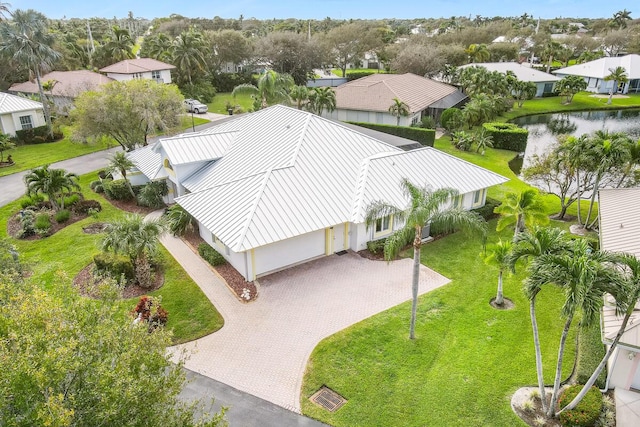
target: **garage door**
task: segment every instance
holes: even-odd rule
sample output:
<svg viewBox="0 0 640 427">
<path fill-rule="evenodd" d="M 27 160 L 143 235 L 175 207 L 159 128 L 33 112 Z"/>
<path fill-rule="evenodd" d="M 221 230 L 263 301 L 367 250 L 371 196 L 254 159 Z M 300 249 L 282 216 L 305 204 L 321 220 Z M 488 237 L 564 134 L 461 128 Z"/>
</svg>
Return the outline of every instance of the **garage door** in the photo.
<svg viewBox="0 0 640 427">
<path fill-rule="evenodd" d="M 319 230 L 279 242 L 261 247 L 255 250 L 255 274 L 260 275 L 287 267 L 325 254 L 325 230 Z"/>
</svg>

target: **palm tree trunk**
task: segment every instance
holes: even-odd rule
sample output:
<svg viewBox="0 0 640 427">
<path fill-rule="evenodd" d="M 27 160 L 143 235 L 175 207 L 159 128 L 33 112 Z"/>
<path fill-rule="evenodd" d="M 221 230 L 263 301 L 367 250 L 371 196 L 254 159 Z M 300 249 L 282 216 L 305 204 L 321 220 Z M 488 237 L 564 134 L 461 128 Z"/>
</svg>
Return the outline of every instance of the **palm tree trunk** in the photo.
<svg viewBox="0 0 640 427">
<path fill-rule="evenodd" d="M 595 382 L 602 371 L 617 345 L 626 328 L 628 321 L 633 313 L 634 306 L 631 306 L 631 310 L 628 310 L 621 325 L 618 330 L 615 338 L 600 363 L 596 368 L 577 396 L 566 406 L 554 415 L 558 416 L 565 411 L 574 409 L 580 402 L 595 383 Z"/>
<path fill-rule="evenodd" d="M 587 215 L 587 217 L 584 223 L 583 228 L 587 228 L 589 223 L 594 204 L 595 204 L 595 199 L 599 187 L 599 183 L 601 178 L 601 173 L 598 173 L 594 185 L 592 192 L 590 203 Z"/>
<path fill-rule="evenodd" d="M 540 395 L 543 412 L 547 412 L 547 405 L 546 394 L 544 384 L 543 370 L 541 350 L 536 316 L 535 313 L 535 309 L 536 295 L 534 295 L 530 302 L 530 316 L 532 325 L 535 351 L 536 365 L 539 393 Z"/>
<path fill-rule="evenodd" d="M 498 279 L 498 284 L 496 300 L 495 301 L 496 305 L 500 305 L 500 306 L 504 303 L 503 292 L 503 273 L 502 269 L 500 269 Z"/>
<path fill-rule="evenodd" d="M 577 195 L 577 210 L 578 224 L 582 226 L 581 209 L 581 201 L 582 191 L 580 185 L 580 176 L 579 171 L 576 171 L 576 175 Z"/>
<path fill-rule="evenodd" d="M 614 89 L 616 89 L 617 83 L 618 82 L 614 80 L 613 83 L 613 87 L 611 88 L 607 104 L 609 105 L 612 104 L 612 98 L 614 93 Z"/>
<path fill-rule="evenodd" d="M 415 326 L 417 309 L 417 305 L 419 285 L 420 256 L 421 244 L 421 239 L 422 229 L 418 226 L 415 231 L 414 246 L 413 268 L 412 281 L 412 306 L 409 337 L 411 339 L 415 339 Z"/>
<path fill-rule="evenodd" d="M 54 137 L 52 124 L 49 107 L 45 97 L 44 91 L 42 85 L 39 68 L 36 64 L 34 67 L 36 73 L 36 77 L 39 93 L 40 98 L 42 102 L 43 107 L 43 111 L 50 136 L 53 140 Z"/>
<path fill-rule="evenodd" d="M 554 383 L 553 391 L 547 414 L 549 418 L 553 417 L 555 414 L 555 408 L 557 403 L 562 372 L 562 365 L 564 352 L 566 341 L 573 317 L 573 314 L 570 314 L 567 319 L 561 336 L 560 345 L 558 351 L 558 357 L 555 376 Z"/>
</svg>

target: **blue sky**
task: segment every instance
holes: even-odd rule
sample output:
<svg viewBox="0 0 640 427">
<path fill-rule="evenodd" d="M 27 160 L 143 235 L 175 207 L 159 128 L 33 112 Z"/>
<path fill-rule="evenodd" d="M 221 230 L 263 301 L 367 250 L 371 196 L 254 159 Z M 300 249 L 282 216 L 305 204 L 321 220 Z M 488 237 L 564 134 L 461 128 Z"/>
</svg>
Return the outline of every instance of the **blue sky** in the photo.
<svg viewBox="0 0 640 427">
<path fill-rule="evenodd" d="M 335 19 L 361 18 L 365 19 L 388 18 L 434 18 L 456 16 L 518 16 L 526 13 L 543 18 L 568 17 L 583 17 L 587 18 L 610 17 L 616 12 L 625 8 L 631 11 L 633 19 L 640 17 L 640 10 L 637 0 L 613 0 L 606 2 L 599 0 L 544 0 L 520 1 L 496 0 L 314 0 L 219 0 L 183 1 L 137 0 L 1 0 L 11 4 L 14 9 L 26 9 L 31 8 L 41 12 L 51 18 L 74 17 L 83 18 L 87 17 L 124 18 L 130 10 L 138 17 L 152 18 L 169 16 L 174 13 L 189 17 L 200 17 L 211 18 L 218 16 L 225 18 L 238 18 L 241 14 L 246 18 L 254 17 L 259 19 L 280 18 L 322 19 L 328 16 Z"/>
</svg>

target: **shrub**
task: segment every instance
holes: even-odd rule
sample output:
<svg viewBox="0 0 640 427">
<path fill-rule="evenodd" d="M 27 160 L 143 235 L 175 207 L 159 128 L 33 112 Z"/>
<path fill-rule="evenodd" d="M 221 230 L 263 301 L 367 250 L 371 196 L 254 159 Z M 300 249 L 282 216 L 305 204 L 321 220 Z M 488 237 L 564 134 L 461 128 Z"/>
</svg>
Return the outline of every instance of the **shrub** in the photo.
<svg viewBox="0 0 640 427">
<path fill-rule="evenodd" d="M 353 71 L 351 72 L 347 70 L 346 75 L 347 81 L 351 81 L 371 75 L 377 73 L 374 71 Z"/>
<path fill-rule="evenodd" d="M 25 197 L 20 200 L 20 204 L 22 209 L 25 209 L 29 207 L 35 206 L 40 203 L 44 201 L 44 196 L 41 194 L 33 194 L 33 195 Z"/>
<path fill-rule="evenodd" d="M 168 187 L 166 181 L 162 180 L 163 181 L 152 181 L 143 186 L 139 192 L 137 198 L 140 205 L 153 208 L 158 208 L 165 205 L 163 199 L 168 193 Z"/>
<path fill-rule="evenodd" d="M 45 213 L 39 213 L 35 218 L 34 226 L 37 233 L 42 235 L 47 234 L 51 226 L 51 220 L 49 214 Z"/>
<path fill-rule="evenodd" d="M 418 124 L 418 127 L 426 129 L 435 129 L 436 125 L 435 119 L 433 117 L 429 116 L 424 116 Z"/>
<path fill-rule="evenodd" d="M 121 180 L 105 181 L 103 182 L 104 190 L 106 196 L 111 199 L 116 200 L 128 201 L 134 199 L 130 191 L 128 182 L 123 179 L 119 179 Z"/>
<path fill-rule="evenodd" d="M 488 221 L 494 218 L 498 217 L 498 214 L 494 213 L 494 209 L 502 203 L 498 200 L 487 197 L 486 200 L 485 205 L 476 209 L 473 209 L 474 212 L 476 212 L 486 220 Z"/>
<path fill-rule="evenodd" d="M 98 171 L 98 176 L 101 180 L 108 179 L 113 179 L 113 177 L 111 171 L 107 169 L 102 169 Z"/>
<path fill-rule="evenodd" d="M 153 332 L 157 327 L 166 325 L 168 318 L 168 313 L 161 305 L 159 300 L 157 300 L 150 296 L 142 296 L 136 306 L 132 311 L 132 315 L 137 318 L 133 323 L 148 322 L 149 324 L 149 332 Z"/>
<path fill-rule="evenodd" d="M 94 263 L 98 272 L 109 276 L 118 280 L 123 276 L 128 284 L 135 278 L 135 274 L 134 267 L 131 261 L 128 257 L 111 253 L 104 252 L 94 256 Z"/>
<path fill-rule="evenodd" d="M 201 243 L 198 247 L 198 252 L 201 257 L 213 266 L 224 265 L 226 262 L 225 258 L 209 245 L 206 243 Z"/>
<path fill-rule="evenodd" d="M 367 242 L 367 250 L 373 254 L 376 254 L 381 253 L 384 251 L 385 241 L 386 243 L 386 238 L 382 238 L 384 239 L 375 240 Z"/>
<path fill-rule="evenodd" d="M 187 84 L 181 86 L 180 90 L 186 98 L 192 98 L 196 99 L 205 104 L 212 102 L 214 97 L 216 93 L 216 89 L 211 83 L 204 81 L 200 81 L 195 83 Z"/>
<path fill-rule="evenodd" d="M 194 217 L 187 212 L 182 206 L 175 204 L 167 209 L 166 214 L 169 229 L 174 236 L 182 236 L 188 231 L 194 229 L 197 223 Z"/>
<path fill-rule="evenodd" d="M 217 90 L 219 92 L 232 92 L 235 87 L 241 84 L 249 83 L 250 85 L 252 82 L 252 78 L 250 73 L 217 73 L 213 75 L 212 80 L 213 85 Z"/>
<path fill-rule="evenodd" d="M 71 215 L 70 211 L 66 209 L 58 211 L 55 215 L 55 219 L 57 223 L 63 223 L 69 220 Z"/>
<path fill-rule="evenodd" d="M 4 273 L 7 272 L 15 272 L 19 273 L 23 271 L 22 270 L 19 260 L 19 256 L 16 247 L 11 243 L 9 239 L 5 238 L 0 238 L 0 272 Z"/>
<path fill-rule="evenodd" d="M 100 180 L 95 180 L 91 182 L 89 186 L 94 192 L 99 193 L 104 193 L 104 183 L 103 179 L 98 179 Z"/>
<path fill-rule="evenodd" d="M 575 378 L 578 383 L 585 383 L 589 378 L 599 364 L 606 351 L 605 347 L 600 340 L 600 328 L 598 324 L 588 327 L 580 328 L 578 340 L 578 358 L 576 364 L 576 376 Z M 595 385 L 599 388 L 604 388 L 606 380 L 606 370 L 603 370 L 596 381 Z"/>
<path fill-rule="evenodd" d="M 80 214 L 89 214 L 92 209 L 98 212 L 102 210 L 101 204 L 95 200 L 82 200 L 74 205 L 72 209 L 75 213 Z"/>
<path fill-rule="evenodd" d="M 503 149 L 519 152 L 524 152 L 527 144 L 528 130 L 520 127 L 512 123 L 497 123 L 492 122 L 488 123 L 484 123 L 483 127 L 488 134 L 492 137 L 494 148 Z"/>
<path fill-rule="evenodd" d="M 461 151 L 470 151 L 471 147 L 473 143 L 473 136 L 465 131 L 455 131 L 451 136 L 451 141 L 453 146 L 457 149 Z"/>
<path fill-rule="evenodd" d="M 82 200 L 82 195 L 77 193 L 74 193 L 66 197 L 64 197 L 64 205 L 67 209 L 68 208 L 72 207 L 80 201 Z"/>
<path fill-rule="evenodd" d="M 17 236 L 19 238 L 24 238 L 35 234 L 35 228 L 34 224 L 35 220 L 35 215 L 33 211 L 29 209 L 25 209 L 20 211 L 20 221 L 21 229 L 18 231 Z"/>
<path fill-rule="evenodd" d="M 428 146 L 433 147 L 435 139 L 435 130 L 431 129 L 426 129 L 415 127 L 411 127 L 379 124 L 359 122 L 349 122 L 355 125 L 385 133 L 412 140 L 418 142 L 424 146 Z"/>
<path fill-rule="evenodd" d="M 453 107 L 444 110 L 440 117 L 440 122 L 441 126 L 449 132 L 454 132 L 461 129 L 463 126 L 463 114 L 461 110 L 457 108 Z"/>
<path fill-rule="evenodd" d="M 560 421 L 563 426 L 582 427 L 586 427 L 593 426 L 598 419 L 603 405 L 603 400 L 602 395 L 596 387 L 592 387 L 574 410 L 564 412 L 560 414 Z M 578 384 L 569 387 L 561 393 L 558 403 L 558 407 L 562 408 L 571 402 L 584 386 Z"/>
<path fill-rule="evenodd" d="M 15 138 L 19 144 L 36 144 L 48 142 L 58 141 L 64 137 L 62 133 L 58 130 L 54 130 L 54 134 L 53 138 L 50 137 L 48 128 L 46 125 L 29 129 L 17 130 Z"/>
</svg>

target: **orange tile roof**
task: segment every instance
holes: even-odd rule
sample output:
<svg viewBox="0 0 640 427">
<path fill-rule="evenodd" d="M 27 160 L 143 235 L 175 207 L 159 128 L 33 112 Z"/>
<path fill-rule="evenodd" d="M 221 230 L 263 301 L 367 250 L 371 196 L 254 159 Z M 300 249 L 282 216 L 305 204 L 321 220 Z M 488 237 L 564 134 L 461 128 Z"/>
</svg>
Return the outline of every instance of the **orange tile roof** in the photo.
<svg viewBox="0 0 640 427">
<path fill-rule="evenodd" d="M 101 85 L 114 81 L 114 80 L 104 75 L 87 70 L 78 70 L 74 71 L 53 71 L 41 77 L 42 83 L 52 80 L 57 82 L 54 87 L 52 93 L 55 96 L 61 96 L 74 98 L 84 91 L 97 89 Z M 15 83 L 9 89 L 10 92 L 30 93 L 39 93 L 37 83 L 35 80 L 21 83 Z"/>
</svg>

